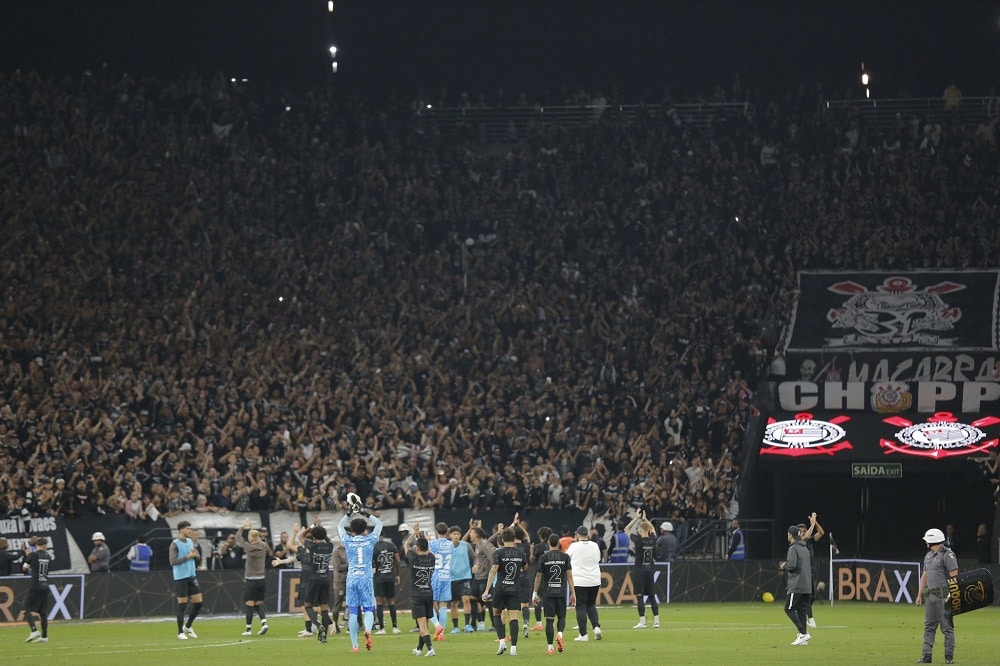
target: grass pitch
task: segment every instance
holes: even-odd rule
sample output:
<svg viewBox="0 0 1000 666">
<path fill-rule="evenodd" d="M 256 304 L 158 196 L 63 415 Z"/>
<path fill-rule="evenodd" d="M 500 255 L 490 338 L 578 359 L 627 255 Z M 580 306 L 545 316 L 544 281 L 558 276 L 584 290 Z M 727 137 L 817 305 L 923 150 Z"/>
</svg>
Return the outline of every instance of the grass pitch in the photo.
<svg viewBox="0 0 1000 666">
<path fill-rule="evenodd" d="M 638 615 L 632 607 L 599 609 L 605 638 L 601 641 L 573 642 L 575 613 L 569 612 L 564 654 L 546 655 L 545 631 L 531 631 L 529 639 L 519 639 L 517 661 L 552 663 L 581 658 L 605 665 L 624 659 L 634 664 L 750 665 L 755 664 L 913 664 L 921 655 L 923 608 L 912 605 L 849 603 L 815 607 L 817 623 L 808 646 L 791 647 L 796 632 L 779 603 L 717 603 L 713 604 L 673 604 L 661 608 L 661 629 L 653 629 L 647 608 L 647 630 L 633 630 Z M 375 664 L 413 663 L 417 635 L 408 632 L 413 625 L 408 615 L 399 614 L 400 635 L 374 636 L 374 650 L 351 653 L 348 635 L 331 636 L 327 645 L 294 636 L 303 626 L 300 617 L 269 617 L 270 630 L 266 636 L 242 638 L 243 618 L 199 618 L 195 625 L 199 639 L 178 641 L 174 620 L 103 622 L 51 622 L 48 643 L 25 643 L 27 625 L 0 625 L 0 662 L 5 663 L 36 663 L 113 666 L 240 663 L 278 663 L 329 664 L 331 660 Z M 986 608 L 956 617 L 956 664 L 997 664 L 1000 659 L 995 636 L 1000 620 L 999 608 Z M 473 661 L 511 659 L 509 655 L 497 658 L 494 633 L 450 635 L 434 644 L 437 654 L 433 663 L 467 665 Z M 934 655 L 935 663 L 944 663 L 942 637 L 938 634 Z"/>
</svg>

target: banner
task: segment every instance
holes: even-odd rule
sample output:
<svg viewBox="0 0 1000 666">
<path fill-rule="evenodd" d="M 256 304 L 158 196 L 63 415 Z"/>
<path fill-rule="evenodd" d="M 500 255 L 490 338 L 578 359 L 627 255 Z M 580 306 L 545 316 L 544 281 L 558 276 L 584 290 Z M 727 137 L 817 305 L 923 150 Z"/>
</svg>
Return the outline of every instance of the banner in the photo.
<svg viewBox="0 0 1000 666">
<path fill-rule="evenodd" d="M 49 543 L 49 552 L 53 555 L 54 561 L 51 566 L 51 571 L 63 571 L 71 568 L 70 553 L 66 536 L 65 519 L 61 517 L 42 516 L 34 518 L 8 517 L 0 519 L 0 534 L 9 541 L 8 550 L 22 550 L 30 545 L 30 537 L 46 537 Z"/>
<path fill-rule="evenodd" d="M 910 412 L 925 413 L 949 412 L 954 413 L 1000 412 L 1000 383 L 992 381 L 985 382 L 973 381 L 958 383 L 943 381 L 909 382 L 892 380 L 875 382 L 791 381 L 780 382 L 775 385 L 776 405 L 779 410 L 794 412 L 819 410 L 830 411 L 865 411 L 889 414 Z"/>
<path fill-rule="evenodd" d="M 49 575 L 49 587 L 51 598 L 48 620 L 56 620 L 84 619 L 85 610 L 85 575 L 73 574 L 75 575 Z M 23 604 L 31 585 L 31 579 L 27 576 L 15 577 L 0 577 L 0 622 L 23 622 Z"/>
<path fill-rule="evenodd" d="M 986 351 L 998 349 L 998 327 L 997 306 L 1000 293 L 1000 270 L 974 271 L 852 272 L 800 272 L 798 276 L 799 294 L 794 306 L 785 346 L 788 352 L 852 351 L 899 352 L 933 352 Z"/>
<path fill-rule="evenodd" d="M 915 603 L 919 585 L 920 573 L 920 562 L 865 560 L 832 560 L 834 578 L 832 582 L 835 600 L 898 603 Z"/>
</svg>

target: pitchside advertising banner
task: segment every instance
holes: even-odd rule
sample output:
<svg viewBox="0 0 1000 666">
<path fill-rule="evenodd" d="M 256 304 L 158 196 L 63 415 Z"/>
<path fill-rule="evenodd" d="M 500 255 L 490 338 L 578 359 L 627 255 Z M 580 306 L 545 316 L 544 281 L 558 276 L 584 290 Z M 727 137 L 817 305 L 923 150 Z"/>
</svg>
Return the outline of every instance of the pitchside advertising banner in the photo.
<svg viewBox="0 0 1000 666">
<path fill-rule="evenodd" d="M 921 412 L 970 413 L 1000 409 L 1000 352 L 998 348 L 998 301 L 1000 270 L 981 271 L 947 271 L 855 273 L 803 272 L 799 274 L 799 292 L 785 340 L 787 379 L 777 385 L 777 394 L 781 408 L 787 411 L 811 411 L 821 409 L 888 413 Z"/>
<path fill-rule="evenodd" d="M 834 599 L 840 601 L 860 601 L 898 603 L 915 603 L 918 592 L 922 565 L 918 562 L 866 560 L 832 560 L 832 586 L 835 594 Z M 989 569 L 982 568 L 960 573 L 958 576 L 946 579 L 952 613 L 956 615 L 992 605 L 994 601 L 994 584 Z"/>
</svg>

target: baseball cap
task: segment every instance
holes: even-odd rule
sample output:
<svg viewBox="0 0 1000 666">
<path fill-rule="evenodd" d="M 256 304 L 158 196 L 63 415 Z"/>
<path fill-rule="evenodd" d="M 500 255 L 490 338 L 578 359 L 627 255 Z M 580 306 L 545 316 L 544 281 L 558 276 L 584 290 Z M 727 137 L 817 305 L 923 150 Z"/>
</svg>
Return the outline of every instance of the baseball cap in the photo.
<svg viewBox="0 0 1000 666">
<path fill-rule="evenodd" d="M 788 528 L 788 534 L 798 537 L 800 533 L 799 525 L 790 525 Z"/>
<path fill-rule="evenodd" d="M 576 534 L 579 535 L 584 536 L 589 534 L 589 529 L 581 524 L 576 530 Z"/>
<path fill-rule="evenodd" d="M 660 529 L 662 531 L 673 531 L 673 526 L 671 522 L 667 521 L 666 521 L 662 523 L 661 522 Z"/>
<path fill-rule="evenodd" d="M 403 522 L 405 523 L 400 523 L 397 529 L 401 532 L 405 532 L 412 531 L 410 527 L 407 523 Z"/>
</svg>

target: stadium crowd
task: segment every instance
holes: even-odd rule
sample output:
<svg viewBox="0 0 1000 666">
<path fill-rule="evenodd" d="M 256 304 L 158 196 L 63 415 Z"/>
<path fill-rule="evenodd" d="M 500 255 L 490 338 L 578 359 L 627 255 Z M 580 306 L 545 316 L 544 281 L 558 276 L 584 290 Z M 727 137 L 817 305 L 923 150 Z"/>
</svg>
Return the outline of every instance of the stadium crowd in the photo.
<svg viewBox="0 0 1000 666">
<path fill-rule="evenodd" d="M 579 508 L 621 517 L 631 505 L 678 521 L 736 516 L 743 434 L 752 413 L 755 387 L 781 352 L 779 336 L 800 268 L 995 266 L 998 194 L 995 121 L 971 128 L 931 118 L 901 118 L 892 131 L 872 132 L 858 117 L 826 118 L 816 93 L 801 89 L 705 130 L 691 128 L 659 107 L 627 122 L 608 113 L 586 128 L 536 127 L 525 141 L 497 149 L 417 121 L 408 104 L 324 91 L 278 95 L 229 78 L 132 79 L 103 69 L 60 80 L 25 72 L 0 73 L 0 207 L 4 229 L 0 317 L 0 509 L 9 516 L 121 513 L 137 520 L 182 512 L 340 509 L 348 492 L 358 492 L 370 507 Z M 748 99 L 741 87 L 711 98 Z M 573 103 L 594 101 L 578 90 Z"/>
</svg>

